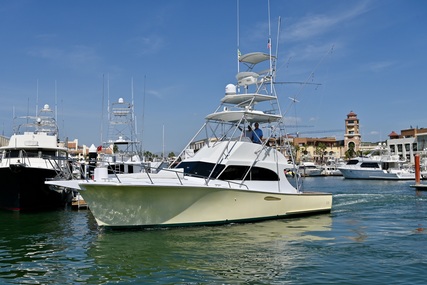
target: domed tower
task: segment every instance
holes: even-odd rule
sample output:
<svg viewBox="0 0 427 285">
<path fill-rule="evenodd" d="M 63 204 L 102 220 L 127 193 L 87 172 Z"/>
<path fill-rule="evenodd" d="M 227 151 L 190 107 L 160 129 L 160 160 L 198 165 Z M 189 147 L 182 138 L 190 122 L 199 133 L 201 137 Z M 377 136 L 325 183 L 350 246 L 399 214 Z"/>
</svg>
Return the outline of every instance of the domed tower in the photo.
<svg viewBox="0 0 427 285">
<path fill-rule="evenodd" d="M 359 119 L 357 118 L 357 114 L 355 114 L 352 110 L 348 115 L 347 113 L 347 118 L 345 121 L 345 132 L 344 139 L 345 151 L 346 151 L 352 148 L 356 152 L 360 149 L 361 143 L 361 136 L 359 130 Z"/>
</svg>

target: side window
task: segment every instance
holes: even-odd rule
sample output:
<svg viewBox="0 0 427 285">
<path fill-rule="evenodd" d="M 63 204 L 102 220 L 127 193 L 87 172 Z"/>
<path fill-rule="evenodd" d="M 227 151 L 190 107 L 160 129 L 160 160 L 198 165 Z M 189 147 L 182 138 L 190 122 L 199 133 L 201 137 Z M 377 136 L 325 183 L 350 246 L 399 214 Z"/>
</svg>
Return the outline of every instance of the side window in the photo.
<svg viewBox="0 0 427 285">
<path fill-rule="evenodd" d="M 242 180 L 247 172 L 249 168 L 248 166 L 228 166 L 220 176 L 219 179 L 226 180 Z"/>
<path fill-rule="evenodd" d="M 253 167 L 248 175 L 245 180 L 260 181 L 267 181 L 265 180 L 274 181 L 278 181 L 279 179 L 277 173 L 268 169 L 257 167 Z M 220 176 L 219 179 L 226 180 L 242 180 L 246 174 L 249 168 L 248 166 L 228 166 L 225 170 Z"/>
<path fill-rule="evenodd" d="M 277 173 L 268 169 L 256 167 L 255 167 L 251 169 L 251 180 L 267 181 L 278 181 L 279 179 Z"/>
</svg>

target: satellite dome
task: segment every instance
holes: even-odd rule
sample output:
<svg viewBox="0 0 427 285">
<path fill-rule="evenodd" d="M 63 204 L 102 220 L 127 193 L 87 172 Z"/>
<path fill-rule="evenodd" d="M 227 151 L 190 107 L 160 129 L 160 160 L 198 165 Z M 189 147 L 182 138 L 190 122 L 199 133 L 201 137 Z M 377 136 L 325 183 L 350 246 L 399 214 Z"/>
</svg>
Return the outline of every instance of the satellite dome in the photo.
<svg viewBox="0 0 427 285">
<path fill-rule="evenodd" d="M 232 95 L 236 94 L 236 86 L 233 84 L 228 84 L 227 86 L 226 84 L 225 90 L 225 94 L 228 95 Z"/>
</svg>

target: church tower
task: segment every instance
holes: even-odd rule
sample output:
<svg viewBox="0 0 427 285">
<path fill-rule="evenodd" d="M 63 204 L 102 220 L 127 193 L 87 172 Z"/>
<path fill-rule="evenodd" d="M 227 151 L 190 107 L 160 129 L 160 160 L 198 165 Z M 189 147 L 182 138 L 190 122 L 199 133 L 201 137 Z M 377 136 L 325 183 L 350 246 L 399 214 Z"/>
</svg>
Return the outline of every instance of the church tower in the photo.
<svg viewBox="0 0 427 285">
<path fill-rule="evenodd" d="M 344 141 L 345 151 L 346 151 L 352 148 L 355 152 L 356 153 L 358 152 L 361 146 L 361 137 L 359 129 L 359 119 L 357 118 L 357 114 L 355 114 L 352 110 L 348 115 L 347 113 L 347 118 L 345 121 L 345 130 Z"/>
</svg>

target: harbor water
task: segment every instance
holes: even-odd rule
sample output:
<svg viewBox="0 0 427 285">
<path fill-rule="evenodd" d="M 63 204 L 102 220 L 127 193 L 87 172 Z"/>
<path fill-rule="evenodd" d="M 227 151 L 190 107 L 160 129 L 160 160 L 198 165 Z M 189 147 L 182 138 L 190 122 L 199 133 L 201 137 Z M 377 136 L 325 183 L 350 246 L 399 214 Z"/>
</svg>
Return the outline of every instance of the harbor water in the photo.
<svg viewBox="0 0 427 285">
<path fill-rule="evenodd" d="M 22 213 L 0 212 L 0 284 L 425 284 L 427 265 L 427 192 L 419 192 L 409 187 L 414 181 L 373 181 L 347 180 L 340 177 L 306 177 L 303 184 L 305 190 L 330 192 L 334 193 L 332 213 L 321 215 L 248 224 L 238 224 L 221 226 L 129 231 L 111 231 L 99 229 L 89 210 L 73 210 L 69 209 L 44 213 Z"/>
</svg>

